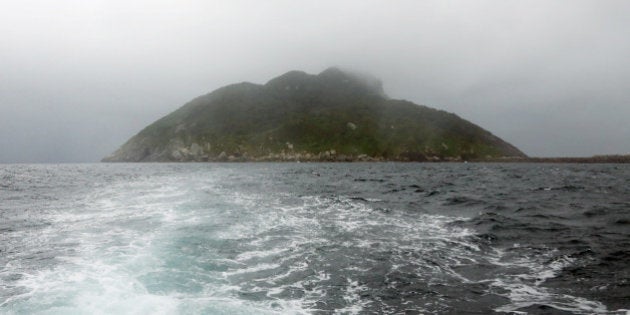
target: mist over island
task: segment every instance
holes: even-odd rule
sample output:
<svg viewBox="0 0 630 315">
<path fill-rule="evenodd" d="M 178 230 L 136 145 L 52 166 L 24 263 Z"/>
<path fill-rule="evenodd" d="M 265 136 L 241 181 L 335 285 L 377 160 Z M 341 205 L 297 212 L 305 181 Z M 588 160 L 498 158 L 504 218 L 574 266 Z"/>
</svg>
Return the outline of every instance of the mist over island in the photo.
<svg viewBox="0 0 630 315">
<path fill-rule="evenodd" d="M 492 1 L 421 2 L 402 0 L 393 5 L 385 1 L 311 1 L 267 3 L 238 0 L 188 3 L 114 0 L 101 2 L 27 0 L 9 1 L 0 13 L 1 46 L 0 59 L 0 163 L 53 163 L 96 162 L 112 153 L 141 130 L 193 98 L 223 86 L 245 81 L 263 85 L 270 79 L 295 68 L 315 75 L 332 65 L 369 73 L 382 80 L 389 96 L 455 114 L 479 126 L 512 145 L 530 157 L 583 157 L 630 154 L 630 103 L 627 57 L 630 53 L 630 41 L 627 35 L 630 2 L 577 0 L 570 3 L 534 0 L 530 2 Z"/>
<path fill-rule="evenodd" d="M 457 161 L 497 158 L 525 158 L 525 153 L 480 127 L 453 114 L 401 100 L 390 99 L 383 90 L 381 81 L 371 76 L 331 67 L 315 76 L 299 71 L 291 71 L 260 85 L 245 82 L 227 86 L 193 100 L 145 128 L 110 156 L 102 160 L 107 162 L 264 161 Z"/>
</svg>

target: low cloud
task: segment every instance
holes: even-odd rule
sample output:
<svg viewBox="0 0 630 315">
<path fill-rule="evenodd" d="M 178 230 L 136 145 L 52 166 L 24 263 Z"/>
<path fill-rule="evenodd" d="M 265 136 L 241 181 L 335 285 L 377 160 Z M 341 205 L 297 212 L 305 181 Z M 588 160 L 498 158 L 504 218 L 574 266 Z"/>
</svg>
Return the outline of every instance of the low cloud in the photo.
<svg viewBox="0 0 630 315">
<path fill-rule="evenodd" d="M 627 66 L 630 44 L 626 31 L 630 26 L 630 3 L 626 1 L 436 1 L 432 2 L 408 1 L 231 1 L 221 2 L 189 1 L 25 1 L 4 1 L 0 17 L 0 124 L 0 162 L 90 162 L 109 154 L 145 126 L 197 96 L 228 84 L 243 81 L 262 83 L 291 69 L 317 73 L 330 66 L 346 67 L 381 78 L 387 95 L 454 112 L 502 137 L 532 156 L 586 156 L 595 154 L 630 153 L 630 71 Z"/>
</svg>

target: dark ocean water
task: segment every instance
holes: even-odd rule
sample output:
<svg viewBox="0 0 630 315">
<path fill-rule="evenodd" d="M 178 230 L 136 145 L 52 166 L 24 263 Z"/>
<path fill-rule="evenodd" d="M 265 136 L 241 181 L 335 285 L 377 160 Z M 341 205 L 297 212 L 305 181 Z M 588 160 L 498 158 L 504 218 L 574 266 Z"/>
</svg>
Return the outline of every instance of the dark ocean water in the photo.
<svg viewBox="0 0 630 315">
<path fill-rule="evenodd" d="M 418 164 L 414 163 L 342 164 L 301 164 L 95 164 L 73 165 L 0 165 L 0 313 L 17 314 L 372 314 L 479 314 L 500 313 L 559 314 L 627 314 L 630 307 L 630 165 L 484 164 Z"/>
</svg>

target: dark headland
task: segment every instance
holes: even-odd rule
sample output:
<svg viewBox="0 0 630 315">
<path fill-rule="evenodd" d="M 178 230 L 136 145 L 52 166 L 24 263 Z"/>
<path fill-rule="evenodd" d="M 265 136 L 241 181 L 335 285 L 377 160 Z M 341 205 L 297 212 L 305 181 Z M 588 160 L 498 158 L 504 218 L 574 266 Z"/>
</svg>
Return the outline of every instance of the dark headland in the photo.
<svg viewBox="0 0 630 315">
<path fill-rule="evenodd" d="M 103 159 L 104 162 L 178 162 L 233 161 L 497 161 L 509 162 L 538 161 L 529 158 L 515 147 L 480 127 L 453 114 L 407 101 L 391 99 L 384 93 L 381 82 L 375 78 L 330 67 L 316 76 L 298 71 L 292 71 L 271 80 L 263 85 L 244 83 L 230 85 L 194 99 L 175 111 L 146 127 L 111 155 Z"/>
</svg>

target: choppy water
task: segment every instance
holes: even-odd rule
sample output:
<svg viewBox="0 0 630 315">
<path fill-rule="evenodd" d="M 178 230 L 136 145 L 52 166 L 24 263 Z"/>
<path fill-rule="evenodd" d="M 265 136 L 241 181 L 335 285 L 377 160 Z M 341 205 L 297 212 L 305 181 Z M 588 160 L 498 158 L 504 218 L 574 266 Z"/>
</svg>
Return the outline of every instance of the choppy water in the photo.
<svg viewBox="0 0 630 315">
<path fill-rule="evenodd" d="M 381 164 L 110 164 L 76 165 L 0 165 L 0 313 L 19 314 L 43 313 L 60 314 L 262 314 L 465 313 L 519 312 L 535 314 L 592 313 L 625 314 L 630 307 L 630 165 L 478 164 Z"/>
</svg>

